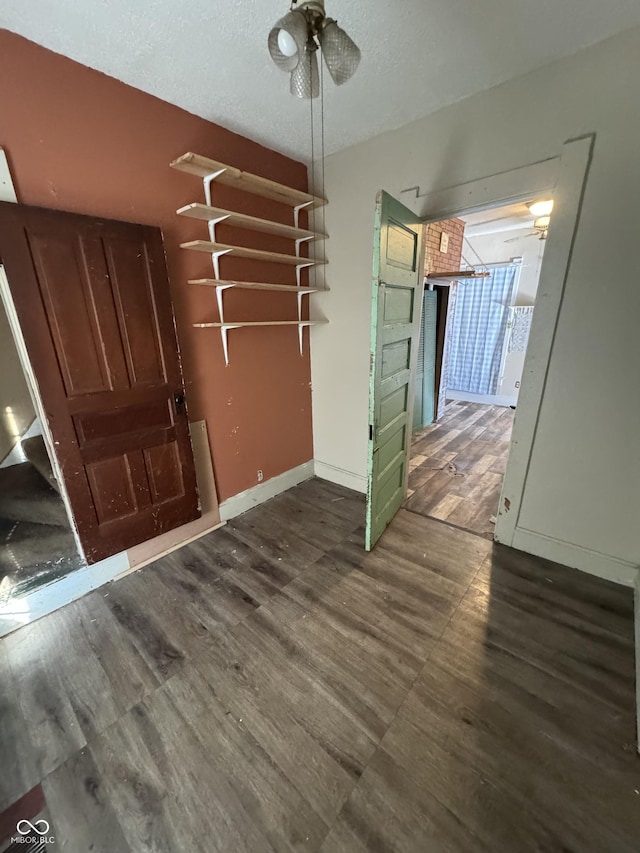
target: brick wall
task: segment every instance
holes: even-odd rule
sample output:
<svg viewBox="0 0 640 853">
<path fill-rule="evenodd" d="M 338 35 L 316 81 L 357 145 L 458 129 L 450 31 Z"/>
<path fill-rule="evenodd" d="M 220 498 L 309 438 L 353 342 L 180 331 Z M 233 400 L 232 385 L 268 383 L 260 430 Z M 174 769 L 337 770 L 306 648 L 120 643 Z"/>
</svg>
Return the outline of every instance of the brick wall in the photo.
<svg viewBox="0 0 640 853">
<path fill-rule="evenodd" d="M 425 259 L 425 274 L 458 271 L 461 267 L 461 261 L 465 223 L 460 219 L 451 219 L 438 222 L 425 225 L 425 242 L 426 246 Z M 448 252 L 443 254 L 440 250 L 440 241 L 442 232 L 448 233 L 449 239 Z"/>
</svg>

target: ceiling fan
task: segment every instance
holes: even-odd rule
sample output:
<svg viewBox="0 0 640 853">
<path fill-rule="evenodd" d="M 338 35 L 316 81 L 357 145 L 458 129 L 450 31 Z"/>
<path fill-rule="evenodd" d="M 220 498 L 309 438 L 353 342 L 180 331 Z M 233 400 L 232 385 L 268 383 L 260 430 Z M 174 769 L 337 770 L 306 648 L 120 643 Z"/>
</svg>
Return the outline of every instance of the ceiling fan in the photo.
<svg viewBox="0 0 640 853">
<path fill-rule="evenodd" d="M 318 97 L 320 93 L 319 72 L 317 50 L 321 50 L 328 70 L 335 84 L 342 85 L 352 77 L 358 67 L 361 56 L 359 48 L 335 20 L 325 15 L 324 0 L 308 0 L 299 4 L 293 0 L 291 10 L 274 25 L 269 34 L 268 47 L 272 60 L 277 67 L 290 74 L 290 91 L 295 97 L 308 99 Z"/>
<path fill-rule="evenodd" d="M 552 199 L 546 199 L 533 202 L 527 205 L 531 214 L 536 217 L 533 224 L 534 230 L 524 237 L 536 237 L 540 240 L 546 240 L 550 221 L 550 215 L 553 209 L 554 203 Z M 523 237 L 515 237 L 504 241 L 506 243 L 515 242 Z"/>
<path fill-rule="evenodd" d="M 540 240 L 546 240 L 550 221 L 550 216 L 544 216 L 538 218 L 534 221 L 533 228 L 534 229 L 527 234 L 511 238 L 504 241 L 506 243 L 515 242 L 526 237 L 536 237 Z"/>
</svg>

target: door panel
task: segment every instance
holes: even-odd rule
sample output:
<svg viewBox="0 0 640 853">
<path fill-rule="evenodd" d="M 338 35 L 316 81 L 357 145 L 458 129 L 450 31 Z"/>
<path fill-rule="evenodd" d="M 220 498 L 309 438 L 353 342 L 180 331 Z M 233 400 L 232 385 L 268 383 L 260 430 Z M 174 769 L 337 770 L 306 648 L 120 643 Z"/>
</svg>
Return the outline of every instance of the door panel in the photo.
<svg viewBox="0 0 640 853">
<path fill-rule="evenodd" d="M 75 521 L 88 563 L 98 560 L 199 517 L 195 477 L 186 410 L 174 407 L 174 395 L 184 393 L 161 235 L 158 229 L 0 202 L 0 261 L 4 264 L 28 353 L 35 373 Z"/>
<path fill-rule="evenodd" d="M 423 348 L 423 366 L 422 389 L 423 401 L 422 426 L 424 427 L 434 422 L 435 418 L 435 387 L 437 316 L 437 293 L 427 290 L 424 295 L 423 314 L 423 321 L 422 325 L 424 337 Z"/>
<path fill-rule="evenodd" d="M 422 427 L 424 402 L 423 397 L 424 361 L 424 305 L 420 326 L 419 341 L 415 379 L 414 390 L 413 425 L 413 431 L 419 431 Z"/>
<path fill-rule="evenodd" d="M 32 256 L 60 368 L 68 396 L 107 390 L 111 388 L 109 367 L 105 362 L 105 354 L 101 346 L 98 307 L 94 302 L 90 279 L 87 274 L 89 260 L 83 251 L 85 247 L 74 239 L 73 233 L 49 237 L 35 229 L 29 234 L 28 243 Z"/>
<path fill-rule="evenodd" d="M 149 477 L 149 483 L 151 491 L 151 501 L 156 504 L 179 496 L 184 493 L 184 486 L 179 458 L 175 442 L 170 444 L 163 444 L 153 447 L 144 450 L 144 460 Z"/>
<path fill-rule="evenodd" d="M 422 320 L 420 326 L 420 333 L 418 359 L 414 390 L 415 395 L 413 425 L 414 431 L 418 431 L 435 421 L 435 381 L 437 294 L 433 291 L 425 290 L 423 298 Z"/>
<path fill-rule="evenodd" d="M 383 192 L 377 198 L 373 271 L 369 443 L 366 548 L 370 550 L 404 500 L 408 443 L 411 423 L 411 376 L 415 367 L 420 315 L 419 287 L 423 229 L 413 213 Z"/>
<path fill-rule="evenodd" d="M 116 304 L 121 337 L 123 342 L 130 383 L 133 387 L 166 382 L 161 346 L 158 336 L 158 324 L 147 248 L 143 239 L 111 239 L 105 245 L 109 272 Z"/>
</svg>

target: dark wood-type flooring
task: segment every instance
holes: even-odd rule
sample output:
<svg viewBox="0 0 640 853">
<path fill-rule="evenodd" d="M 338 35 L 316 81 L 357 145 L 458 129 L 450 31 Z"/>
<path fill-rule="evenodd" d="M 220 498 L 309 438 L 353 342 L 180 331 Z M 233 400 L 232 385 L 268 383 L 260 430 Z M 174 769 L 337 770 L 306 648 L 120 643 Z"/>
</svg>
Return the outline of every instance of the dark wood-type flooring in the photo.
<svg viewBox="0 0 640 853">
<path fill-rule="evenodd" d="M 363 501 L 359 495 L 314 479 L 237 518 L 222 529 L 10 635 L 0 644 L 1 698 L 0 811 L 41 783 L 56 849 L 79 853 L 320 851 L 324 853 L 520 851 L 639 851 L 640 847 L 640 761 L 635 750 L 632 591 L 490 543 L 483 538 L 401 510 L 371 554 L 363 552 Z"/>
<path fill-rule="evenodd" d="M 441 420 L 413 435 L 409 480 L 408 498 L 404 507 L 412 512 L 453 524 L 492 539 L 495 527 L 491 520 L 496 514 L 506 466 L 515 411 L 509 408 L 457 401 L 449 401 Z"/>
</svg>

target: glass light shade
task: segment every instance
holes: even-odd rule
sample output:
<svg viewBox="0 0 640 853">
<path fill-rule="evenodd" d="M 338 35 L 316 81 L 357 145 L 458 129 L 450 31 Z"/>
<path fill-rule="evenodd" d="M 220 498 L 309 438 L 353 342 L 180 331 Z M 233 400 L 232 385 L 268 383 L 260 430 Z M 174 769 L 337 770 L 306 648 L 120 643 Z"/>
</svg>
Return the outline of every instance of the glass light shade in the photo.
<svg viewBox="0 0 640 853">
<path fill-rule="evenodd" d="M 292 95 L 302 99 L 318 98 L 319 94 L 319 73 L 317 55 L 317 51 L 313 49 L 309 51 L 306 47 L 301 59 L 296 68 L 292 71 L 290 81 L 290 91 Z"/>
<path fill-rule="evenodd" d="M 358 47 L 342 28 L 338 26 L 336 21 L 332 19 L 327 19 L 324 26 L 318 35 L 319 40 L 326 65 L 333 80 L 336 85 L 342 85 L 350 79 L 357 69 L 362 55 Z"/>
<path fill-rule="evenodd" d="M 550 199 L 548 200 L 539 200 L 528 205 L 529 210 L 534 217 L 546 217 L 550 215 L 553 209 L 554 201 Z"/>
<path fill-rule="evenodd" d="M 276 22 L 268 36 L 268 48 L 274 64 L 283 71 L 291 72 L 297 67 L 304 53 L 308 37 L 308 25 L 304 13 L 299 10 L 293 10 Z"/>
<path fill-rule="evenodd" d="M 534 222 L 534 227 L 537 228 L 546 230 L 549 226 L 550 222 L 550 216 L 546 215 L 541 217 L 536 218 Z"/>
</svg>

